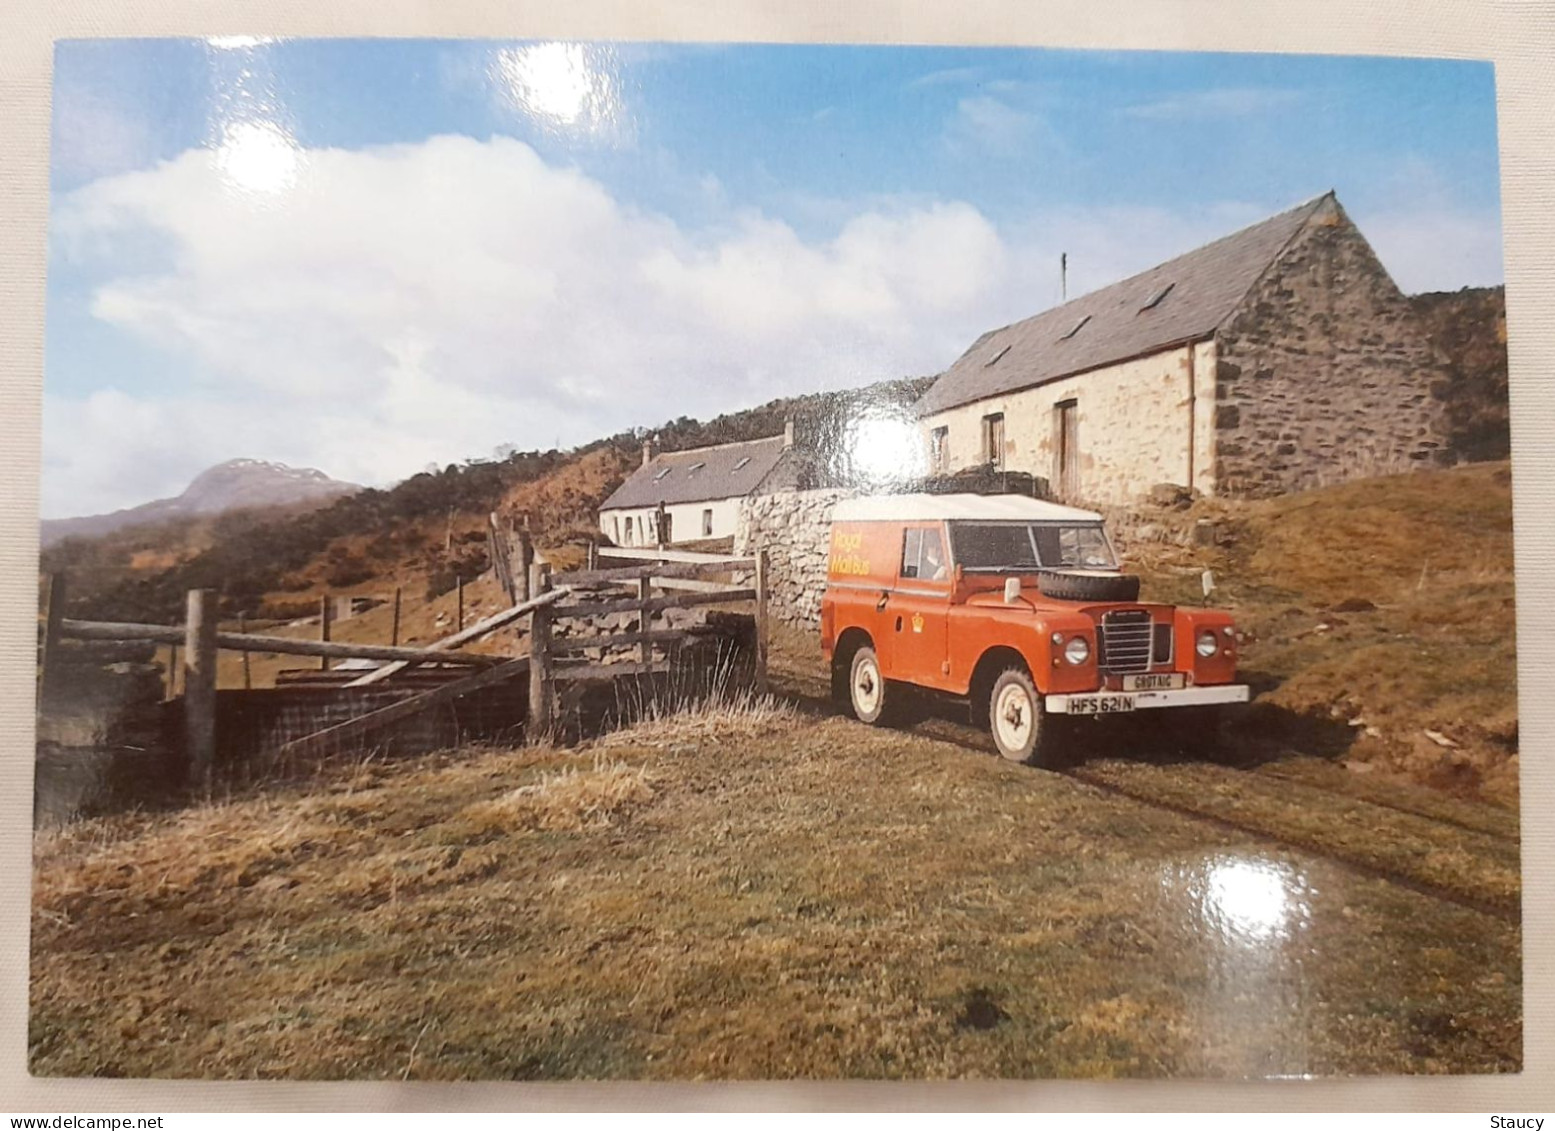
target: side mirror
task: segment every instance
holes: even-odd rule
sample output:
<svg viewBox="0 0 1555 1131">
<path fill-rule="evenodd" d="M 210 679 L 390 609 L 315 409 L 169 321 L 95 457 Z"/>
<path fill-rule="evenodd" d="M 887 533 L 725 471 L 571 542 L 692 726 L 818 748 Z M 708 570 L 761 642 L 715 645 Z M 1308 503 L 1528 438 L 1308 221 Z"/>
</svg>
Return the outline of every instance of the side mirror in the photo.
<svg viewBox="0 0 1555 1131">
<path fill-rule="evenodd" d="M 1004 589 L 1004 602 L 1008 604 L 1016 602 L 1020 597 L 1021 588 L 1020 579 L 1017 577 L 1011 577 L 1006 579 Z"/>
</svg>

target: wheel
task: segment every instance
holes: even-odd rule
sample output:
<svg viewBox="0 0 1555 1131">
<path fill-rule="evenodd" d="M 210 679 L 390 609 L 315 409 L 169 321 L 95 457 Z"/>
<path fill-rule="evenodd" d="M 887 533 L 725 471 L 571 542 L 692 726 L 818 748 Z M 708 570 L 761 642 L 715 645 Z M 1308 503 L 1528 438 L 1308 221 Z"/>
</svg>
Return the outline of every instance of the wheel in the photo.
<svg viewBox="0 0 1555 1131">
<path fill-rule="evenodd" d="M 1051 729 L 1041 698 L 1029 674 L 1022 668 L 1011 668 L 1004 671 L 994 683 L 989 700 L 989 723 L 994 742 L 1001 755 L 1008 760 L 1034 765 L 1045 765 L 1051 762 Z"/>
<path fill-rule="evenodd" d="M 864 646 L 857 650 L 851 664 L 849 682 L 849 697 L 853 712 L 860 721 L 870 725 L 880 725 L 886 722 L 895 697 L 888 683 L 882 675 L 876 652 L 872 647 Z"/>
<path fill-rule="evenodd" d="M 1044 571 L 1038 574 L 1038 589 L 1045 596 L 1062 600 L 1115 601 L 1133 602 L 1138 600 L 1140 589 L 1139 576 L 1109 572 L 1077 571 Z"/>
</svg>

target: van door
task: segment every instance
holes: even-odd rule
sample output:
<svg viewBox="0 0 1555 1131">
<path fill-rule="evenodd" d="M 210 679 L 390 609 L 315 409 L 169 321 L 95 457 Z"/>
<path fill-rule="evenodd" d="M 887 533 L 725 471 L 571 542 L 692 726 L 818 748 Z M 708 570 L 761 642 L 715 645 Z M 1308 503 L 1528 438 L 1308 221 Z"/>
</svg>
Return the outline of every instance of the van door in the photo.
<svg viewBox="0 0 1555 1131">
<path fill-rule="evenodd" d="M 918 523 L 904 527 L 897 576 L 882 626 L 886 644 L 883 659 L 886 677 L 923 686 L 947 688 L 950 682 L 947 670 L 949 608 L 953 585 L 947 543 L 941 523 Z"/>
</svg>

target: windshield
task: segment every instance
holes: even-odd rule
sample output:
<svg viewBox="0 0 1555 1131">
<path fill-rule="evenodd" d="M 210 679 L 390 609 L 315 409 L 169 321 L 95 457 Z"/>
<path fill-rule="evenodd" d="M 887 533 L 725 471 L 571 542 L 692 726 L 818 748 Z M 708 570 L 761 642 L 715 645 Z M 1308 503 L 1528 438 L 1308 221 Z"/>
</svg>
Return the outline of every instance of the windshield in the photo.
<svg viewBox="0 0 1555 1131">
<path fill-rule="evenodd" d="M 969 571 L 1028 571 L 1038 569 L 1117 569 L 1117 564 L 1100 524 L 1025 523 L 954 523 L 950 526 L 955 562 Z"/>
</svg>

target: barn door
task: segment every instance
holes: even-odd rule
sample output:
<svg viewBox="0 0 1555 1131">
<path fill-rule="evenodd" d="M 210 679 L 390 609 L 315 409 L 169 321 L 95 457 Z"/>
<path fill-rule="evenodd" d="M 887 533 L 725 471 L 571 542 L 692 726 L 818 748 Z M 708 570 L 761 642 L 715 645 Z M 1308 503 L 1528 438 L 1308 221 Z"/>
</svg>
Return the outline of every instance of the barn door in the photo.
<svg viewBox="0 0 1555 1131">
<path fill-rule="evenodd" d="M 1072 399 L 1055 404 L 1056 417 L 1055 428 L 1057 434 L 1055 480 L 1058 496 L 1062 499 L 1073 499 L 1078 496 L 1079 484 L 1079 455 L 1077 431 L 1077 402 Z"/>
</svg>

